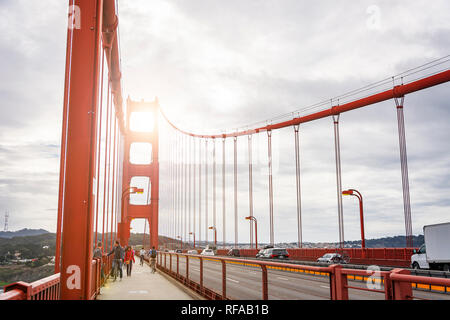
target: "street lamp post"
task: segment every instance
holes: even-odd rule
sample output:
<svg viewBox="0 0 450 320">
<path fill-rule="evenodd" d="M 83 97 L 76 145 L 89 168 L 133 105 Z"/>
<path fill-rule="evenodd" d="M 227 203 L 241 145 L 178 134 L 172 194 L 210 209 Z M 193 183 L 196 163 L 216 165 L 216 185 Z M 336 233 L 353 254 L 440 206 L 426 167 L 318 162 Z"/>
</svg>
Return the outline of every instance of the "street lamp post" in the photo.
<svg viewBox="0 0 450 320">
<path fill-rule="evenodd" d="M 121 203 L 121 214 L 123 214 L 124 202 L 124 197 L 131 194 L 135 194 L 137 193 L 142 194 L 144 191 L 144 189 L 142 189 L 135 187 L 130 187 L 126 189 L 122 192 Z"/>
<path fill-rule="evenodd" d="M 183 242 L 181 236 L 177 236 L 177 239 L 180 239 L 181 245 L 181 251 L 183 248 Z"/>
<path fill-rule="evenodd" d="M 188 234 L 193 235 L 193 242 L 194 240 L 193 244 L 195 250 L 195 244 L 196 246 L 195 241 L 195 233 L 191 232 Z"/>
<path fill-rule="evenodd" d="M 256 222 L 255 223 L 255 241 L 256 249 L 258 249 L 258 245 L 257 230 L 257 219 L 253 216 L 248 216 L 244 218 L 247 220 Z"/>
<path fill-rule="evenodd" d="M 342 192 L 343 195 L 351 195 L 355 196 L 359 199 L 360 213 L 360 218 L 361 238 L 361 248 L 364 249 L 365 249 L 365 243 L 364 226 L 363 207 L 363 201 L 361 193 L 354 189 L 349 189 Z"/>
<path fill-rule="evenodd" d="M 144 191 L 145 190 L 140 188 L 134 187 L 129 187 L 122 192 L 121 201 L 121 213 L 120 213 L 123 218 L 124 204 L 124 198 L 129 195 L 131 194 L 135 194 L 137 193 L 142 194 Z"/>
<path fill-rule="evenodd" d="M 210 226 L 209 229 L 214 230 L 214 244 L 216 248 L 217 246 L 217 231 L 215 227 L 214 226 Z"/>
</svg>

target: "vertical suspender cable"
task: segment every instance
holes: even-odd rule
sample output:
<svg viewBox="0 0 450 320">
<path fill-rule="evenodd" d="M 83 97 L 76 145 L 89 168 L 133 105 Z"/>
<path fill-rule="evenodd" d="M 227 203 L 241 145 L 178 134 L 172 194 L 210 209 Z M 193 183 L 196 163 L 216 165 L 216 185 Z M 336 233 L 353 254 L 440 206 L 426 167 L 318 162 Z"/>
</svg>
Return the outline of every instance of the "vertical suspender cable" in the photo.
<svg viewBox="0 0 450 320">
<path fill-rule="evenodd" d="M 213 139 L 213 225 L 215 229 L 216 227 L 216 141 L 217 140 Z"/>
<path fill-rule="evenodd" d="M 248 134 L 248 151 L 249 171 L 249 210 L 250 216 L 253 216 L 253 193 L 252 172 L 252 134 Z M 253 220 L 250 220 L 250 248 L 253 248 Z"/>
<path fill-rule="evenodd" d="M 208 141 L 209 140 L 205 139 L 205 240 L 207 245 L 208 243 L 208 238 L 209 240 L 208 233 Z"/>
<path fill-rule="evenodd" d="M 272 131 L 268 129 L 267 133 L 268 137 L 268 156 L 269 178 L 269 198 L 270 220 L 270 243 L 273 247 L 274 243 L 274 239 L 273 212 L 273 192 L 272 171 L 272 141 L 271 139 L 272 135 Z"/>
<path fill-rule="evenodd" d="M 195 138 L 192 139 L 193 145 L 193 163 L 192 161 L 193 169 L 193 229 L 192 231 L 195 238 L 196 230 L 196 142 Z M 194 248 L 195 250 L 195 245 Z"/>
<path fill-rule="evenodd" d="M 404 97 L 401 97 L 401 99 L 395 98 L 395 102 L 397 107 L 397 112 L 398 128 L 399 136 L 400 158 L 401 165 L 402 183 L 404 213 L 406 236 L 406 247 L 413 247 L 412 236 L 412 227 L 411 214 L 410 201 L 409 182 L 407 160 L 406 140 L 403 109 Z"/>
<path fill-rule="evenodd" d="M 116 178 L 116 198 L 115 202 L 116 210 L 115 216 L 114 231 L 114 242 L 116 242 L 117 238 L 117 230 L 118 216 L 120 213 L 119 199 L 120 195 L 119 191 L 120 175 L 119 177 L 120 169 L 120 151 L 121 141 L 120 126 L 121 125 L 117 124 L 117 152 L 116 159 L 117 157 Z"/>
<path fill-rule="evenodd" d="M 178 227 L 179 205 L 179 134 L 176 133 L 175 146 L 175 205 L 174 226 L 174 242 L 176 245 L 177 239 L 176 241 L 178 234 Z"/>
<path fill-rule="evenodd" d="M 188 242 L 186 240 L 187 236 L 187 232 L 188 220 L 187 222 L 188 214 L 188 189 L 187 185 L 188 181 L 188 175 L 187 177 L 188 172 L 187 167 L 188 149 L 187 144 L 188 146 L 188 140 L 186 134 L 184 137 L 184 242 Z"/>
<path fill-rule="evenodd" d="M 192 185 L 191 176 L 192 156 L 192 142 L 191 138 L 187 135 L 189 149 L 188 156 L 188 169 L 189 167 L 188 174 L 188 209 L 189 207 L 188 214 L 188 232 L 187 236 L 189 240 L 190 236 L 190 232 L 192 232 L 191 225 L 191 211 L 192 205 L 191 201 L 192 193 L 191 187 Z"/>
<path fill-rule="evenodd" d="M 225 173 L 225 145 L 226 140 L 227 139 L 223 138 L 222 153 L 222 193 L 222 205 L 223 231 L 223 246 L 225 249 L 226 243 L 226 205 L 225 200 L 226 196 L 225 191 L 225 184 L 226 180 Z"/>
<path fill-rule="evenodd" d="M 102 124 L 103 97 L 103 87 L 104 65 L 104 54 L 102 51 L 102 56 L 101 79 L 100 96 L 99 117 L 98 132 L 99 132 L 98 136 L 97 161 L 97 172 L 96 177 L 97 181 L 96 194 L 96 205 L 95 236 L 94 245 L 97 245 L 98 237 L 98 222 L 99 200 L 99 191 L 100 171 L 101 149 Z"/>
<path fill-rule="evenodd" d="M 115 191 L 115 182 L 116 184 L 115 177 L 115 171 L 116 161 L 115 163 L 116 157 L 116 131 L 117 119 L 115 115 L 114 118 L 114 129 L 113 138 L 114 136 L 113 143 L 113 154 L 112 152 L 113 160 L 112 180 L 111 187 L 111 193 L 112 197 L 111 202 L 111 233 L 110 237 L 111 241 L 110 242 L 112 247 L 113 241 L 114 221 L 114 216 L 115 216 L 114 212 L 115 208 L 114 206 L 115 194 L 114 189 Z"/>
<path fill-rule="evenodd" d="M 295 152 L 296 174 L 296 184 L 297 206 L 297 220 L 298 242 L 298 247 L 302 249 L 302 230 L 301 207 L 301 197 L 300 174 L 300 167 L 299 144 L 299 125 L 294 125 L 295 143 Z"/>
<path fill-rule="evenodd" d="M 113 110 L 113 106 L 112 91 L 111 94 L 111 105 L 110 116 L 108 124 L 108 135 L 109 139 L 108 142 L 107 165 L 108 170 L 107 171 L 107 177 L 106 200 L 106 240 L 107 246 L 105 247 L 108 247 L 108 243 L 111 251 L 113 245 L 109 242 L 108 237 L 109 222 L 110 214 L 110 181 L 111 175 L 110 177 L 111 169 L 111 151 L 112 129 L 112 119 L 114 115 Z"/>
<path fill-rule="evenodd" d="M 235 229 L 234 233 L 235 239 L 235 248 L 237 248 L 238 240 L 238 216 L 237 195 L 237 137 L 233 137 L 234 145 L 234 221 Z"/>
<path fill-rule="evenodd" d="M 106 123 L 105 140 L 105 159 L 104 164 L 103 193 L 103 205 L 102 207 L 103 211 L 102 232 L 102 244 L 105 249 L 108 249 L 106 245 L 105 244 L 105 219 L 106 195 L 106 182 L 107 160 L 107 154 L 109 137 L 108 136 L 109 117 L 110 109 L 110 82 L 108 81 L 107 103 Z"/>
<path fill-rule="evenodd" d="M 339 114 L 337 115 L 333 115 L 334 128 L 335 142 L 335 148 L 336 170 L 337 189 L 338 211 L 339 236 L 340 247 L 343 248 L 344 244 L 344 232 L 343 217 L 342 194 L 341 170 L 340 151 L 339 127 Z"/>
<path fill-rule="evenodd" d="M 199 152 L 198 154 L 199 164 L 198 176 L 199 182 L 199 211 L 198 218 L 199 222 L 198 227 L 198 234 L 199 232 L 198 239 L 199 244 L 202 239 L 201 217 L 202 209 L 202 190 L 201 186 L 202 182 L 202 161 L 201 154 L 202 156 L 201 149 L 201 141 L 200 139 L 198 144 L 199 148 Z"/>
</svg>

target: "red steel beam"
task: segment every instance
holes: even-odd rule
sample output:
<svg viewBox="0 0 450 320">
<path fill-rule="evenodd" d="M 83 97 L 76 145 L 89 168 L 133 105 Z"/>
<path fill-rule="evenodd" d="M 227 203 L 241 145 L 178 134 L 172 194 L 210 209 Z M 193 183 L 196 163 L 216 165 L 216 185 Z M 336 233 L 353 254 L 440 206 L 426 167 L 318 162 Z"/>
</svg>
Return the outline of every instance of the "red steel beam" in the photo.
<svg viewBox="0 0 450 320">
<path fill-rule="evenodd" d="M 106 52 L 107 62 L 110 67 L 109 74 L 109 78 L 111 82 L 112 91 L 114 98 L 114 104 L 116 108 L 116 115 L 119 121 L 121 132 L 124 132 L 123 103 L 121 81 L 120 60 L 120 56 L 118 40 L 118 18 L 116 14 L 115 0 L 103 0 L 103 26 L 102 30 L 103 34 L 103 46 Z"/>
<path fill-rule="evenodd" d="M 94 187 L 93 182 L 96 170 L 97 114 L 98 106 L 101 51 L 101 33 L 103 1 L 81 0 L 76 2 L 81 15 L 75 17 L 80 23 L 73 31 L 73 36 L 71 46 L 71 64 L 69 73 L 64 80 L 71 85 L 68 99 L 67 130 L 65 168 L 65 181 L 63 199 L 63 220 L 61 272 L 61 300 L 71 300 L 90 299 L 91 285 L 93 234 L 93 220 L 95 209 Z M 63 164 L 60 170 L 64 170 Z"/>
<path fill-rule="evenodd" d="M 185 131 L 180 129 L 171 122 L 161 110 L 163 116 L 172 127 L 182 133 L 193 137 L 202 138 L 222 138 L 242 136 L 269 130 L 278 129 L 312 121 L 327 117 L 374 104 L 391 99 L 401 97 L 405 95 L 431 87 L 450 81 L 450 69 L 431 76 L 405 84 L 396 86 L 394 88 L 359 99 L 342 105 L 332 106 L 331 108 L 305 116 L 265 126 L 247 130 L 239 131 L 232 133 L 211 135 L 201 134 L 197 134 Z"/>
</svg>

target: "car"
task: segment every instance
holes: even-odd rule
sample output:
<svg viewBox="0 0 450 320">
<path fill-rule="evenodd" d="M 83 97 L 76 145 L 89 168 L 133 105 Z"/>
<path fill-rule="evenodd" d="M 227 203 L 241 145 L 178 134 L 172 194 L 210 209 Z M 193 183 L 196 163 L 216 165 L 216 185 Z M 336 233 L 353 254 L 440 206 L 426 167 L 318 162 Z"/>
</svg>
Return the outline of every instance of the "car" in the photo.
<svg viewBox="0 0 450 320">
<path fill-rule="evenodd" d="M 288 259 L 290 255 L 289 254 L 285 248 L 268 248 L 270 249 L 265 249 L 261 256 L 260 255 L 261 258 L 276 259 Z"/>
<path fill-rule="evenodd" d="M 240 250 L 236 248 L 232 248 L 234 249 L 230 249 L 227 254 L 227 256 L 231 256 L 240 257 Z"/>
<path fill-rule="evenodd" d="M 176 249 L 175 252 L 176 253 L 182 253 L 184 252 L 180 249 Z"/>
<path fill-rule="evenodd" d="M 188 250 L 187 253 L 190 254 L 198 254 L 198 251 L 196 250 Z"/>
<path fill-rule="evenodd" d="M 264 253 L 266 250 L 267 249 L 260 249 L 258 253 L 256 254 L 256 258 L 262 258 L 264 254 Z"/>
<path fill-rule="evenodd" d="M 201 255 L 214 256 L 215 254 L 213 250 L 211 249 L 204 249 L 201 253 Z"/>
<path fill-rule="evenodd" d="M 342 255 L 337 253 L 328 253 L 326 254 L 325 254 L 321 257 L 317 259 L 317 262 L 328 263 L 346 263 Z"/>
</svg>

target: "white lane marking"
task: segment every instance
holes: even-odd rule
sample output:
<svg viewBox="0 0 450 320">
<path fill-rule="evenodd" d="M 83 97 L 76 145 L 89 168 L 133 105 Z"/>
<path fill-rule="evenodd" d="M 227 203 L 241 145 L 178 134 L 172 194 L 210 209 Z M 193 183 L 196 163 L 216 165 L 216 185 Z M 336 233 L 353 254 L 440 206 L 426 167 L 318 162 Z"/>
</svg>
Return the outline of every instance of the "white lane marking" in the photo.
<svg viewBox="0 0 450 320">
<path fill-rule="evenodd" d="M 320 287 L 329 289 L 328 288 L 330 287 L 328 286 L 319 285 L 321 286 Z"/>
<path fill-rule="evenodd" d="M 195 268 L 191 268 L 196 271 L 200 271 L 200 269 Z"/>
<path fill-rule="evenodd" d="M 129 291 L 130 294 L 146 294 L 149 292 L 146 290 L 139 290 L 135 291 Z"/>
<path fill-rule="evenodd" d="M 277 277 L 278 279 L 283 280 L 290 280 L 287 278 L 281 277 Z"/>
<path fill-rule="evenodd" d="M 239 281 L 231 278 L 226 277 L 228 278 L 225 279 L 232 281 L 236 283 L 239 283 Z"/>
</svg>

